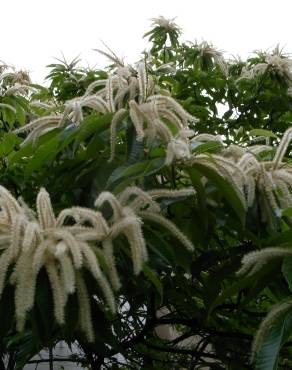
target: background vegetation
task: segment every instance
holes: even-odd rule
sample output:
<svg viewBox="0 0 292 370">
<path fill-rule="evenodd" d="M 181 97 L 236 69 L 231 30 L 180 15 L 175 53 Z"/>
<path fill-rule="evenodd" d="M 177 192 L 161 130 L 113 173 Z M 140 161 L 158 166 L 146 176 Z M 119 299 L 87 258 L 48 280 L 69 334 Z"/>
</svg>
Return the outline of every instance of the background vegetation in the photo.
<svg viewBox="0 0 292 370">
<path fill-rule="evenodd" d="M 5 65 L 1 66 L 0 99 L 0 183 L 17 198 L 21 197 L 29 208 L 34 209 L 40 188 L 44 188 L 49 192 L 56 215 L 63 209 L 75 206 L 101 211 L 107 221 L 113 217 L 111 207 L 95 207 L 95 200 L 106 190 L 116 196 L 132 185 L 144 190 L 161 189 L 166 195 L 157 198 L 162 216 L 172 222 L 193 243 L 194 251 L 187 250 L 176 235 L 162 222 L 143 220 L 143 233 L 149 256 L 138 275 L 134 274 L 127 234 L 118 236 L 114 241 L 114 251 L 121 287 L 114 293 L 118 312 L 110 312 L 98 285 L 86 271 L 81 269 L 88 292 L 93 321 L 94 341 L 90 342 L 82 327 L 82 307 L 78 302 L 76 290 L 69 295 L 65 309 L 65 322 L 60 326 L 54 312 L 54 296 L 45 267 L 38 274 L 33 306 L 27 311 L 25 327 L 19 333 L 16 327 L 14 274 L 17 263 L 12 263 L 6 277 L 0 303 L 0 348 L 1 356 L 0 369 L 20 369 L 43 348 L 52 348 L 60 340 L 78 344 L 82 354 L 71 358 L 89 369 L 254 369 L 268 370 L 292 368 L 290 335 L 292 330 L 291 311 L 292 176 L 290 150 L 292 107 L 292 61 L 278 48 L 270 52 L 257 52 L 246 61 L 224 59 L 220 51 L 206 43 L 187 43 L 181 40 L 179 28 L 171 21 L 159 17 L 145 36 L 151 41 L 151 48 L 136 66 L 127 66 L 110 51 L 106 50 L 112 64 L 105 70 L 89 70 L 79 67 L 79 60 L 51 64 L 46 87 L 32 84 L 26 73 L 16 71 Z M 139 139 L 130 102 L 134 100 L 139 107 L 148 101 L 149 95 L 170 96 L 199 121 L 188 120 L 189 137 L 182 137 L 169 116 L 161 120 L 173 136 L 167 141 L 156 126 L 155 138 Z M 89 243 L 105 276 L 110 274 L 103 248 L 97 240 Z M 130 88 L 117 99 L 117 88 L 109 82 L 119 78 L 128 86 L 135 80 L 137 84 L 134 94 Z M 115 98 L 112 107 L 104 111 L 95 103 L 84 101 L 90 90 L 90 96 L 98 96 L 108 104 Z M 163 338 L 157 329 L 162 325 L 168 325 L 176 329 L 173 338 Z M 119 109 L 125 109 L 114 136 L 113 118 Z M 47 124 L 47 116 L 61 117 L 57 125 Z M 7 239 L 1 242 L 1 259 L 9 245 Z M 147 83 L 146 97 L 141 94 L 143 77 Z M 194 193 L 166 193 L 192 188 Z M 146 119 L 141 128 L 146 131 L 151 126 Z M 1 206 L 5 211 L 5 202 L 1 199 Z M 179 144 L 171 153 L 173 143 Z M 108 90 L 113 96 L 104 96 Z M 44 116 L 44 121 L 34 121 Z"/>
</svg>

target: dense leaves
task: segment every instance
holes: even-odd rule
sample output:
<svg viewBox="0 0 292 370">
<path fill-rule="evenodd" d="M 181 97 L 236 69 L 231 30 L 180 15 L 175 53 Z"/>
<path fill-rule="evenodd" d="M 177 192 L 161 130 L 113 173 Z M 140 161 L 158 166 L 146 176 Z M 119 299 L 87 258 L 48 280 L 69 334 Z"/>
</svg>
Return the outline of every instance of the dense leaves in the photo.
<svg viewBox="0 0 292 370">
<path fill-rule="evenodd" d="M 243 257 L 249 252 L 262 251 L 270 247 L 291 248 L 291 200 L 292 174 L 288 172 L 290 198 L 285 192 L 286 187 L 275 186 L 271 191 L 280 209 L 269 207 L 270 198 L 263 187 L 257 187 L 251 205 L 246 202 L 247 187 L 239 191 L 237 174 L 219 163 L 220 155 L 225 152 L 226 164 L 235 150 L 244 152 L 256 144 L 266 145 L 265 149 L 251 154 L 259 163 L 272 161 L 285 131 L 291 126 L 292 61 L 277 48 L 271 53 L 259 53 L 245 61 L 224 59 L 220 51 L 205 42 L 193 44 L 181 42 L 179 29 L 174 22 L 159 17 L 145 36 L 150 38 L 151 49 L 135 67 L 127 66 L 114 55 L 110 54 L 112 75 L 107 71 L 82 69 L 77 58 L 71 62 L 60 61 L 49 66 L 48 87 L 32 85 L 26 76 L 15 73 L 3 74 L 0 85 L 0 182 L 16 196 L 20 196 L 30 208 L 34 208 L 36 196 L 42 186 L 49 192 L 56 212 L 75 206 L 94 208 L 95 199 L 103 190 L 118 195 L 130 185 L 146 190 L 157 189 L 167 194 L 157 198 L 163 216 L 177 226 L 194 245 L 194 252 L 187 250 L 166 224 L 143 219 L 143 232 L 149 257 L 140 274 L 134 275 L 129 247 L 125 235 L 117 237 L 114 244 L 117 271 L 121 281 L 121 288 L 116 294 L 118 309 L 116 314 L 110 313 L 101 299 L 100 289 L 90 275 L 83 271 L 92 311 L 95 342 L 90 343 L 78 325 L 80 313 L 75 292 L 67 301 L 65 325 L 58 325 L 53 314 L 54 303 L 46 272 L 42 270 L 38 279 L 34 305 L 29 314 L 24 331 L 18 333 L 15 328 L 13 270 L 12 266 L 0 303 L 1 328 L 0 333 L 1 369 L 19 369 L 43 348 L 52 348 L 60 340 L 78 344 L 81 352 L 72 359 L 92 369 L 144 369 L 163 370 L 171 368 L 244 370 L 255 368 L 261 370 L 287 369 L 292 367 L 289 337 L 292 331 L 290 310 L 269 323 L 251 364 L 252 341 L 266 313 L 291 297 L 292 268 L 290 255 L 268 259 L 252 275 L 238 276 Z M 169 144 L 187 142 L 168 115 L 163 121 L 166 131 L 157 131 L 151 140 L 151 127 L 145 116 L 151 103 L 143 95 L 143 64 L 155 87 L 148 85 L 153 94 L 173 97 L 189 113 L 200 119 L 187 122 L 192 134 L 190 152 L 167 163 Z M 33 130 L 21 128 L 36 119 L 59 114 L 62 118 L 57 126 L 45 126 L 41 134 L 26 140 Z M 139 138 L 139 121 L 129 107 L 132 100 L 145 108 L 141 130 L 146 137 Z M 96 257 L 105 274 L 109 274 L 106 258 L 100 249 L 96 249 Z M 288 142 L 280 168 L 284 170 L 291 161 Z M 124 95 L 116 93 L 120 87 L 111 83 L 117 75 L 127 89 Z M 114 127 L 115 105 L 127 111 Z M 170 191 L 193 188 L 192 195 L 172 196 Z M 111 219 L 113 211 L 105 204 L 101 210 L 106 220 Z M 116 100 L 106 97 L 108 106 L 102 105 L 105 92 L 111 92 Z M 89 90 L 94 96 L 94 101 L 87 100 Z M 110 162 L 114 141 L 116 154 Z M 172 139 L 163 141 L 163 133 Z M 134 82 L 139 81 L 139 95 Z M 259 183 L 260 171 L 254 176 Z M 213 135 L 204 139 L 200 134 Z"/>
</svg>

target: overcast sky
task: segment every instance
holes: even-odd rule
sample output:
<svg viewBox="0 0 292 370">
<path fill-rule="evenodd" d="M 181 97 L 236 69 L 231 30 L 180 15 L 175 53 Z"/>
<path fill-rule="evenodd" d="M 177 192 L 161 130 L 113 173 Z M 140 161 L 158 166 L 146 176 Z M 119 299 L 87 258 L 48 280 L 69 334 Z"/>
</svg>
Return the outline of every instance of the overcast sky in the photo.
<svg viewBox="0 0 292 370">
<path fill-rule="evenodd" d="M 287 52 L 292 52 L 292 0 L 286 0 L 133 0 L 1 0 L 1 28 L 0 59 L 19 68 L 30 70 L 34 82 L 41 82 L 47 72 L 45 66 L 54 61 L 53 57 L 62 57 L 62 51 L 68 60 L 80 54 L 84 65 L 96 66 L 105 66 L 106 60 L 91 49 L 102 48 L 101 39 L 120 56 L 125 57 L 128 62 L 132 62 L 138 59 L 140 53 L 147 45 L 141 36 L 151 27 L 149 19 L 161 15 L 170 18 L 176 17 L 176 21 L 184 30 L 183 38 L 192 41 L 196 39 L 209 41 L 228 54 L 239 55 L 245 58 L 252 50 L 273 47 L 278 43 L 286 48 Z"/>
</svg>

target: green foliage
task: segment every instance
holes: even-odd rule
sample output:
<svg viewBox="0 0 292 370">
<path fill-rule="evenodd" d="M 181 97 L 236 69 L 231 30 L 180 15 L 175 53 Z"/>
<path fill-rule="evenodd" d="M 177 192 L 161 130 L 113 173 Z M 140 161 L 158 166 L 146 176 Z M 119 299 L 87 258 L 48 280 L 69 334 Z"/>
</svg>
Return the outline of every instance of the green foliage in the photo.
<svg viewBox="0 0 292 370">
<path fill-rule="evenodd" d="M 128 243 L 125 235 L 119 235 L 114 241 L 115 264 L 121 284 L 120 290 L 115 293 L 118 309 L 114 316 L 104 305 L 100 289 L 95 280 L 83 270 L 92 313 L 95 342 L 90 344 L 80 328 L 80 309 L 75 291 L 69 297 L 65 309 L 65 325 L 59 325 L 53 316 L 54 300 L 46 272 L 42 270 L 38 278 L 34 304 L 29 312 L 24 332 L 15 331 L 13 265 L 8 274 L 0 302 L 0 348 L 1 354 L 0 369 L 5 368 L 5 358 L 11 358 L 9 369 L 19 369 L 43 348 L 51 348 L 60 340 L 78 344 L 80 351 L 75 360 L 92 369 L 144 369 L 163 370 L 171 368 L 244 370 L 248 369 L 271 370 L 291 368 L 291 310 L 277 318 L 265 333 L 251 365 L 251 346 L 258 327 L 268 312 L 291 296 L 292 276 L 291 257 L 274 255 L 251 267 L 244 276 L 238 276 L 243 257 L 257 250 L 263 258 L 267 247 L 291 248 L 292 232 L 291 223 L 291 142 L 285 148 L 279 170 L 286 170 L 290 186 L 268 189 L 261 185 L 260 178 L 266 163 L 271 167 L 280 141 L 291 124 L 292 88 L 288 65 L 291 61 L 277 49 L 271 53 L 260 53 L 244 62 L 236 60 L 226 61 L 220 51 L 205 42 L 192 44 L 180 41 L 181 30 L 172 22 L 159 17 L 153 20 L 153 29 L 145 34 L 151 43 L 150 51 L 136 68 L 124 66 L 112 56 L 111 74 L 105 71 L 84 69 L 78 66 L 79 59 L 51 64 L 48 78 L 49 88 L 22 82 L 25 88 L 10 95 L 4 95 L 7 90 L 16 85 L 15 74 L 4 75 L 0 87 L 0 181 L 17 199 L 20 195 L 30 208 L 35 209 L 36 194 L 42 186 L 50 193 L 56 214 L 65 208 L 77 206 L 95 209 L 95 199 L 105 190 L 117 196 L 130 185 L 148 192 L 157 188 L 163 195 L 153 199 L 159 203 L 162 216 L 173 223 L 194 245 L 194 252 L 186 250 L 165 224 L 145 219 L 140 220 L 149 257 L 140 274 L 134 275 Z M 161 119 L 164 129 L 151 138 L 151 127 L 145 118 L 149 96 L 142 97 L 143 76 L 155 85 L 147 88 L 155 95 L 171 96 L 188 112 L 200 120 L 187 123 L 192 136 L 189 154 L 166 163 L 170 144 L 187 141 L 169 117 Z M 254 175 L 256 185 L 254 200 L 249 204 L 246 200 L 247 182 L 241 190 L 237 171 L 228 167 L 233 151 L 250 153 L 262 170 Z M 34 131 L 19 129 L 35 119 L 57 114 L 63 117 L 57 125 L 47 127 L 29 142 L 24 139 Z M 145 104 L 144 119 L 140 128 L 145 137 L 139 138 L 134 115 L 129 106 L 133 100 L 140 105 Z M 111 275 L 106 255 L 97 242 L 92 240 L 92 248 L 105 276 Z M 114 212 L 105 204 L 100 211 L 108 222 Z M 161 325 L 171 327 L 176 334 L 166 337 L 161 335 Z M 115 79 L 120 73 L 125 92 L 117 97 L 118 86 Z M 121 120 L 113 125 L 115 114 L 122 106 L 126 111 Z M 195 190 L 192 194 L 174 196 L 172 192 L 187 188 Z M 82 100 L 90 89 L 95 100 L 86 105 Z M 75 116 L 67 107 L 73 101 L 79 107 Z M 251 152 L 256 144 L 271 145 L 258 152 Z M 111 98 L 107 96 L 100 107 L 103 89 L 112 93 Z M 270 206 L 271 193 L 280 212 Z M 7 245 L 1 240 L 0 259 Z M 113 141 L 117 154 L 110 160 Z M 163 141 L 163 134 L 172 136 L 170 141 Z M 209 134 L 208 139 L 200 138 L 198 134 Z M 149 207 L 146 203 L 141 211 L 147 212 Z M 140 70 L 144 65 L 146 77 Z"/>
</svg>

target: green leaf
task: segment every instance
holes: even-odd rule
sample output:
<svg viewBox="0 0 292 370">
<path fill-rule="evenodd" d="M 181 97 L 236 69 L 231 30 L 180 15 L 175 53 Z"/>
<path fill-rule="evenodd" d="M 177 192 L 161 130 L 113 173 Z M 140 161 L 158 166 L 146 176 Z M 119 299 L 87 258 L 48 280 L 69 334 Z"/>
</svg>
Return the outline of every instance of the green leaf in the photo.
<svg viewBox="0 0 292 370">
<path fill-rule="evenodd" d="M 31 358 L 39 352 L 41 348 L 36 341 L 31 331 L 28 331 L 23 334 L 24 335 L 20 334 L 14 338 L 15 343 L 11 342 L 13 346 L 12 348 L 17 348 L 17 351 L 15 361 L 15 365 L 14 369 L 16 370 L 20 370 L 24 368 L 24 367 Z"/>
<path fill-rule="evenodd" d="M 277 365 L 278 363 L 279 353 L 282 346 L 289 338 L 292 332 L 292 312 L 290 312 L 275 322 L 272 327 L 259 352 L 256 357 L 255 370 L 277 370 L 278 366 Z"/>
<path fill-rule="evenodd" d="M 198 207 L 200 212 L 200 219 L 198 220 L 202 229 L 202 233 L 205 234 L 207 230 L 208 226 L 208 216 L 207 212 L 206 195 L 205 189 L 201 181 L 202 175 L 197 171 L 193 168 L 187 170 L 193 186 L 196 191 L 196 195 L 198 203 Z"/>
<path fill-rule="evenodd" d="M 271 131 L 263 129 L 252 129 L 249 133 L 250 136 L 258 136 L 269 137 L 277 139 L 278 138 L 276 134 L 275 134 Z"/>
<path fill-rule="evenodd" d="M 6 133 L 8 134 L 4 134 L 0 142 L 0 157 L 3 157 L 8 155 L 14 148 L 17 143 L 18 145 L 21 140 L 16 136 L 17 135 L 10 133 Z"/>
<path fill-rule="evenodd" d="M 282 264 L 282 273 L 286 280 L 288 284 L 290 290 L 292 293 L 292 257 L 285 257 Z"/>
<path fill-rule="evenodd" d="M 84 141 L 95 133 L 100 132 L 110 127 L 110 124 L 112 120 L 113 114 L 106 114 L 101 116 L 96 114 L 92 114 L 84 119 L 84 120 L 80 126 L 76 139 L 77 143 L 83 142 Z"/>
<path fill-rule="evenodd" d="M 49 142 L 45 143 L 38 148 L 35 152 L 33 156 L 29 161 L 25 169 L 25 175 L 28 176 L 33 172 L 38 170 L 41 169 L 44 164 L 53 159 L 56 155 L 57 150 L 59 145 L 59 141 L 58 137 L 53 137 Z"/>
<path fill-rule="evenodd" d="M 229 181 L 225 179 L 212 169 L 208 167 L 198 163 L 194 163 L 193 168 L 197 169 L 201 173 L 210 181 L 216 186 L 239 219 L 242 225 L 245 223 L 246 211 L 245 205 L 233 186 Z"/>
<path fill-rule="evenodd" d="M 284 232 L 280 233 L 279 233 L 272 237 L 266 240 L 264 244 L 267 246 L 287 246 L 291 245 L 292 247 L 292 229 L 290 229 Z"/>
<path fill-rule="evenodd" d="M 129 166 L 122 166 L 117 168 L 112 174 L 108 180 L 108 186 L 119 180 L 123 179 L 127 177 L 134 179 L 138 177 L 143 177 L 148 176 L 155 173 L 163 167 L 165 159 L 163 158 L 155 158 L 153 159 L 139 162 Z"/>
<path fill-rule="evenodd" d="M 282 212 L 282 216 L 292 217 L 292 207 L 291 207 L 284 209 Z"/>
<path fill-rule="evenodd" d="M 156 289 L 160 297 L 161 302 L 162 302 L 163 292 L 163 287 L 157 275 L 149 266 L 145 265 L 143 267 L 143 272 L 144 274 L 154 286 Z"/>
<path fill-rule="evenodd" d="M 147 247 L 157 256 L 158 256 L 162 263 L 166 265 L 173 264 L 177 263 L 175 256 L 175 250 L 167 241 L 165 237 L 164 239 L 164 234 L 158 231 L 151 228 L 147 225 L 144 225 L 144 232 L 145 238 L 147 242 Z"/>
<path fill-rule="evenodd" d="M 209 141 L 211 142 L 203 143 L 202 143 L 196 147 L 193 151 L 196 155 L 201 154 L 208 152 L 219 152 L 217 151 L 223 148 L 223 144 L 217 141 Z"/>
<path fill-rule="evenodd" d="M 241 278 L 241 279 L 232 284 L 217 297 L 212 303 L 209 308 L 209 310 L 208 315 L 209 315 L 213 312 L 215 308 L 222 304 L 227 298 L 231 298 L 236 295 L 243 289 L 250 285 L 254 280 L 254 277 L 244 277 L 246 278 Z"/>
</svg>

